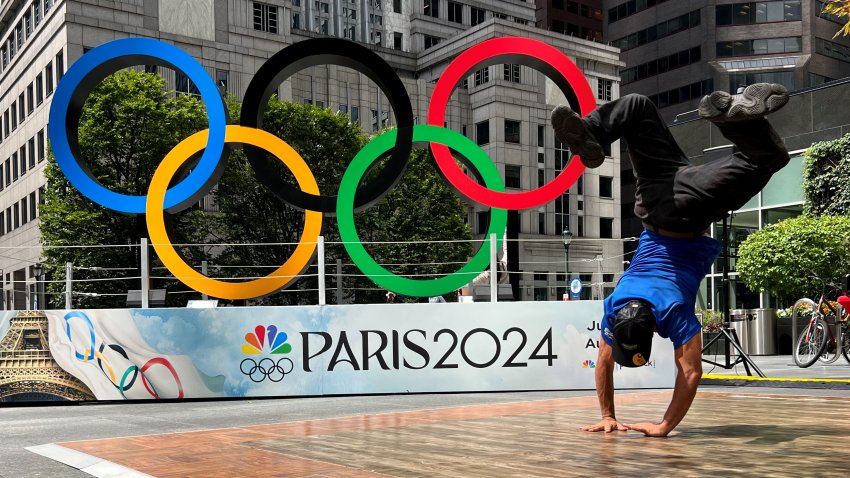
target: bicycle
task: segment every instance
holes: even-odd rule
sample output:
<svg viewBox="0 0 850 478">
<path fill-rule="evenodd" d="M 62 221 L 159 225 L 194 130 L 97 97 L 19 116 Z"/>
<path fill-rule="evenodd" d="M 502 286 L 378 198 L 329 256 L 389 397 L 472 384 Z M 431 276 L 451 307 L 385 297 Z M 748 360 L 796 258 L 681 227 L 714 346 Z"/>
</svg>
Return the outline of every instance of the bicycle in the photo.
<svg viewBox="0 0 850 478">
<path fill-rule="evenodd" d="M 833 363 L 840 353 L 850 364 L 850 330 L 848 330 L 848 309 L 850 309 L 850 299 L 843 290 L 837 305 L 827 299 L 828 288 L 839 289 L 835 284 L 828 284 L 816 274 L 812 273 L 813 277 L 817 279 L 823 284 L 821 296 L 817 304 L 806 298 L 798 300 L 794 305 L 792 315 L 796 317 L 802 305 L 808 305 L 812 310 L 812 315 L 804 331 L 798 338 L 794 347 L 793 356 L 795 363 L 802 368 L 809 367 L 819 360 L 826 364 Z M 829 325 L 830 317 L 836 326 L 838 336 L 836 337 Z"/>
</svg>

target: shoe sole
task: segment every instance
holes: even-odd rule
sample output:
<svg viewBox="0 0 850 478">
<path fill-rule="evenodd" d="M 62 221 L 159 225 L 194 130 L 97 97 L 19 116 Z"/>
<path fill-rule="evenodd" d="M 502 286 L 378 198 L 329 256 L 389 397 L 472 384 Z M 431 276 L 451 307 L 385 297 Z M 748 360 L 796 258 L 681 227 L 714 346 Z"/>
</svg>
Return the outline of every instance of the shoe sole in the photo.
<svg viewBox="0 0 850 478">
<path fill-rule="evenodd" d="M 598 168 L 604 161 L 604 153 L 601 146 L 592 136 L 587 130 L 580 117 L 571 109 L 562 105 L 554 108 L 551 118 L 553 128 L 558 139 L 563 143 L 569 146 L 571 151 L 579 156 L 579 160 L 584 164 L 586 168 Z"/>
<path fill-rule="evenodd" d="M 743 121 L 762 117 L 781 109 L 788 101 L 788 92 L 783 86 L 776 84 L 760 83 L 746 87 L 741 94 L 733 96 L 727 93 L 720 91 L 715 92 L 703 98 L 699 106 L 699 115 L 715 122 L 728 122 Z"/>
</svg>

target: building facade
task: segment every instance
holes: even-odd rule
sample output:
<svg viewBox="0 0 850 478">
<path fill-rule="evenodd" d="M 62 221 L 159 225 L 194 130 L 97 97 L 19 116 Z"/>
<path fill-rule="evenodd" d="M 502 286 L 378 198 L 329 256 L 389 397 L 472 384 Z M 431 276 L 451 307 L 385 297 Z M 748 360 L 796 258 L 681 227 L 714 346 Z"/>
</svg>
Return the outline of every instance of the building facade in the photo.
<svg viewBox="0 0 850 478">
<path fill-rule="evenodd" d="M 410 94 L 417 123 L 425 123 L 431 91 L 448 63 L 469 46 L 493 37 L 518 36 L 539 39 L 564 51 L 584 72 L 600 103 L 618 96 L 620 63 L 616 48 L 536 28 L 534 1 L 358 0 L 345 1 L 267 0 L 262 2 L 246 0 L 4 0 L 0 6 L 0 90 L 2 179 L 0 183 L 0 247 L 5 247 L 0 263 L 3 270 L 4 308 L 25 309 L 33 306 L 34 266 L 40 259 L 38 205 L 45 195 L 43 169 L 47 152 L 46 128 L 51 95 L 66 68 L 88 50 L 109 41 L 127 37 L 151 37 L 175 44 L 201 62 L 222 91 L 241 99 L 254 73 L 270 56 L 286 46 L 305 39 L 330 35 L 366 44 L 394 67 Z M 525 66 L 497 64 L 477 69 L 458 87 L 447 108 L 446 126 L 474 140 L 488 153 L 503 174 L 508 190 L 529 190 L 553 179 L 569 159 L 569 152 L 555 140 L 548 118 L 552 107 L 565 99 L 542 74 Z M 560 298 L 565 282 L 562 231 L 568 228 L 576 235 L 570 250 L 570 269 L 601 294 L 622 270 L 620 231 L 619 158 L 617 153 L 602 168 L 586 172 L 579 183 L 555 202 L 519 214 L 519 263 L 523 300 Z M 364 75 L 343 67 L 329 65 L 305 69 L 279 86 L 281 98 L 333 109 L 372 133 L 393 125 L 394 114 L 384 94 Z M 194 87 L 182 73 L 160 68 L 168 87 L 191 94 Z M 469 221 L 476 236 L 486 232 L 486 208 L 469 205 Z"/>
<path fill-rule="evenodd" d="M 850 76 L 850 37 L 832 38 L 845 21 L 821 12 L 825 2 L 818 0 L 782 0 L 755 2 L 735 0 L 672 1 L 662 0 L 603 0 L 605 40 L 621 50 L 625 67 L 622 71 L 621 94 L 639 93 L 651 97 L 668 124 L 693 118 L 700 98 L 715 89 L 735 93 L 740 87 L 759 82 L 781 83 L 792 92 Z M 643 228 L 633 213 L 634 180 L 629 160 L 622 162 L 623 235 L 635 235 Z"/>
<path fill-rule="evenodd" d="M 547 30 L 589 40 L 603 41 L 603 21 L 602 0 L 536 0 L 537 12 L 537 25 Z"/>
</svg>

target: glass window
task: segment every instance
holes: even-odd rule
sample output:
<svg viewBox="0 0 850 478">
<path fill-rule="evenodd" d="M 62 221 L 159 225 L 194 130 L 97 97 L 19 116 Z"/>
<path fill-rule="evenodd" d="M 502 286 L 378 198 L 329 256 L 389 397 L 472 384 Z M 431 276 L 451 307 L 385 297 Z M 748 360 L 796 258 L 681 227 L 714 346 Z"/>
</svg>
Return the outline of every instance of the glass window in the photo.
<svg viewBox="0 0 850 478">
<path fill-rule="evenodd" d="M 435 18 L 439 17 L 439 0 L 424 0 L 423 11 L 424 14 Z"/>
<path fill-rule="evenodd" d="M 265 4 L 260 2 L 253 2 L 253 26 L 254 30 L 261 31 L 274 34 L 278 33 L 278 16 L 277 6 Z"/>
<path fill-rule="evenodd" d="M 450 1 L 448 3 L 448 20 L 452 22 L 459 23 L 463 23 L 463 19 L 462 15 L 463 9 L 463 4 L 458 3 Z"/>
<path fill-rule="evenodd" d="M 54 87 L 53 78 L 54 78 L 52 65 L 49 61 L 45 69 L 45 83 L 47 95 L 48 97 L 53 91 Z"/>
<path fill-rule="evenodd" d="M 517 165 L 505 165 L 505 186 L 508 188 L 512 188 L 517 189 L 521 188 L 521 166 Z"/>
<path fill-rule="evenodd" d="M 470 8 L 471 14 L 471 25 L 474 26 L 484 22 L 486 18 L 486 10 L 480 8 L 472 7 Z"/>
<path fill-rule="evenodd" d="M 600 218 L 600 238 L 613 238 L 613 218 Z"/>
<path fill-rule="evenodd" d="M 600 176 L 599 181 L 599 193 L 600 197 L 605 198 L 613 198 L 613 177 Z"/>
<path fill-rule="evenodd" d="M 520 122 L 512 120 L 505 120 L 505 142 L 520 144 Z"/>
<path fill-rule="evenodd" d="M 476 141 L 478 145 L 483 145 L 489 143 L 489 120 L 485 120 L 476 124 Z"/>
</svg>

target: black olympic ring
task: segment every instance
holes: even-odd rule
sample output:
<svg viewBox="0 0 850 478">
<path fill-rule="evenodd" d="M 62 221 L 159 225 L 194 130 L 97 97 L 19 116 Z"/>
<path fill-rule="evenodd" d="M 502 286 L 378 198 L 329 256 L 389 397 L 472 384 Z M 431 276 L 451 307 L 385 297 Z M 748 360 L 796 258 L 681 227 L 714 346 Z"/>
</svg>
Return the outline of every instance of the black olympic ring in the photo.
<svg viewBox="0 0 850 478">
<path fill-rule="evenodd" d="M 128 384 L 121 385 L 114 383 L 112 384 L 120 390 L 125 391 L 130 390 L 133 386 L 140 372 L 138 368 L 134 366 L 134 373 Z M 103 373 L 108 376 L 109 372 L 103 368 L 103 365 L 101 357 L 105 357 L 103 354 L 106 344 L 102 342 L 99 351 L 99 356 L 97 356 L 97 363 Z M 123 347 L 117 344 L 109 344 L 109 348 L 115 351 L 119 354 L 126 360 L 130 361 L 129 357 Z"/>
<path fill-rule="evenodd" d="M 240 371 L 256 383 L 260 383 L 267 378 L 273 382 L 279 382 L 283 380 L 285 376 L 293 371 L 294 365 L 290 359 L 285 357 L 280 359 L 276 362 L 270 358 L 264 358 L 257 362 L 250 358 L 243 359 L 240 365 Z M 280 364 L 284 361 L 288 362 L 288 370 L 284 369 Z M 246 362 L 249 362 L 248 366 L 251 367 L 246 370 Z"/>
<path fill-rule="evenodd" d="M 240 125 L 261 129 L 266 105 L 281 83 L 301 69 L 324 64 L 332 64 L 350 68 L 371 78 L 386 95 L 395 113 L 398 132 L 397 141 L 389 159 L 374 179 L 356 192 L 354 203 L 355 210 L 362 210 L 378 201 L 397 183 L 404 173 L 412 147 L 414 119 L 412 107 L 408 93 L 397 73 L 383 58 L 364 46 L 347 40 L 332 38 L 318 38 L 299 42 L 287 47 L 275 54 L 261 66 L 248 86 L 243 100 Z M 337 197 L 305 193 L 282 180 L 262 150 L 246 144 L 244 150 L 258 180 L 282 201 L 300 210 L 318 211 L 330 215 L 336 215 Z"/>
</svg>

